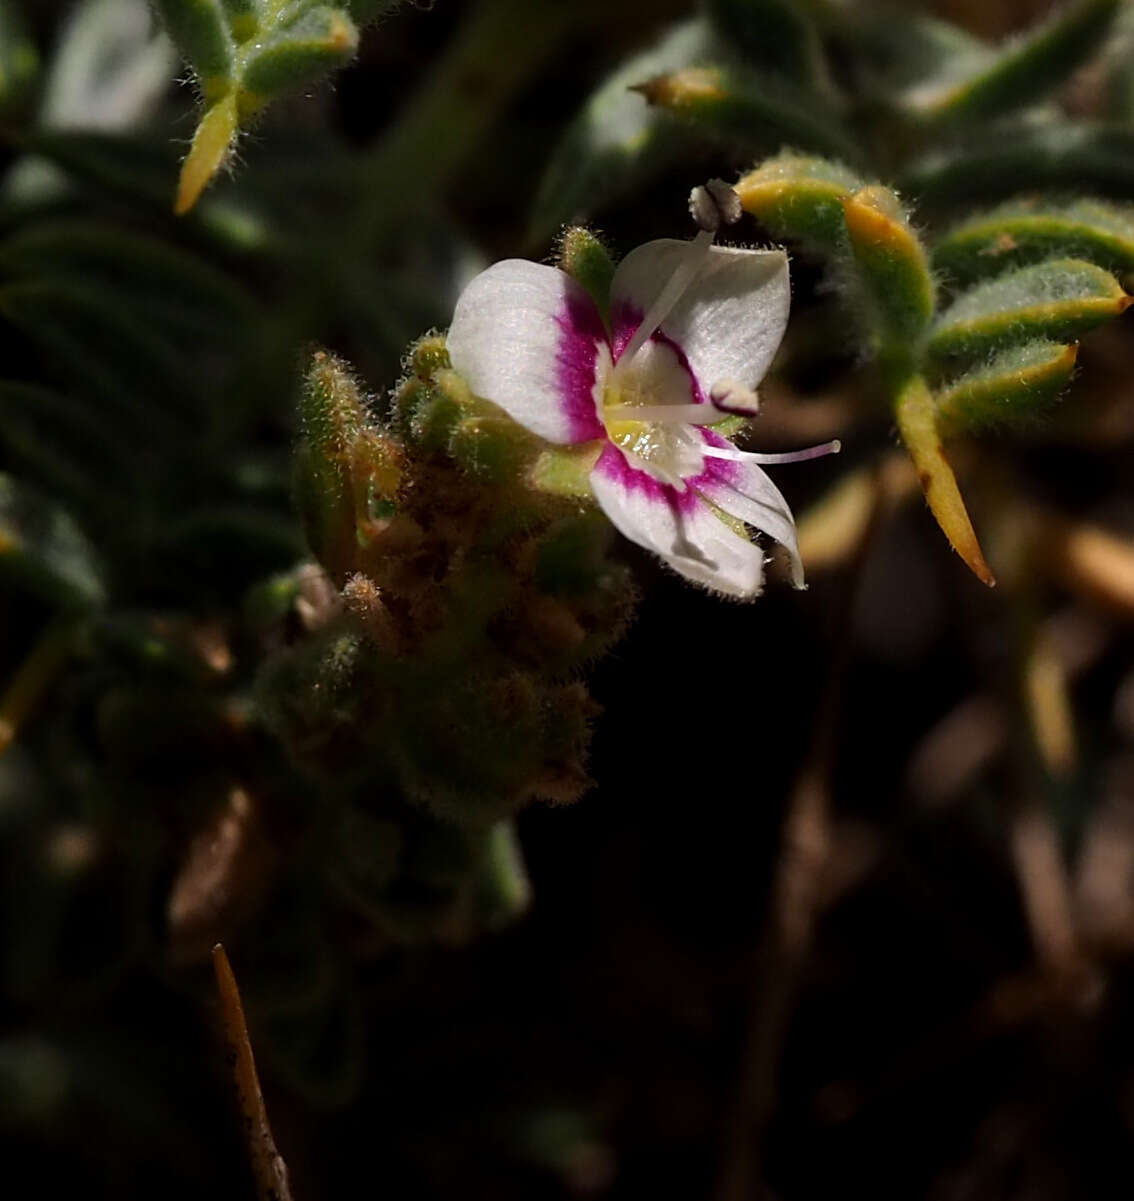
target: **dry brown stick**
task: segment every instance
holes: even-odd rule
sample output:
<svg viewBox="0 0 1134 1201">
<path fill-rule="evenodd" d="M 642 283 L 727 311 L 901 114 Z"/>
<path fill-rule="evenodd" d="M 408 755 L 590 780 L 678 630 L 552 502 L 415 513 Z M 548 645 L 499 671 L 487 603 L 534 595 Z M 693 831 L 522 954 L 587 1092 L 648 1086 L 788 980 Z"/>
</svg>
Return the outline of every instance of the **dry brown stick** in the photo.
<svg viewBox="0 0 1134 1201">
<path fill-rule="evenodd" d="M 213 949 L 212 954 L 228 1051 L 260 1201 L 292 1201 L 286 1166 L 274 1143 L 258 1078 L 239 991 L 227 955 L 219 942 Z"/>
<path fill-rule="evenodd" d="M 762 1177 L 762 1136 L 774 1111 L 782 1045 L 810 949 L 813 929 L 822 901 L 831 899 L 824 888 L 824 871 L 829 861 L 832 840 L 829 783 L 851 643 L 851 617 L 868 550 L 887 503 L 887 491 L 881 467 L 874 473 L 874 501 L 869 520 L 864 523 L 835 619 L 836 643 L 814 719 L 811 750 L 789 799 L 763 943 L 754 956 L 749 988 L 749 1019 L 735 1096 L 725 1127 L 721 1170 L 717 1190 L 718 1201 L 755 1201 Z"/>
</svg>

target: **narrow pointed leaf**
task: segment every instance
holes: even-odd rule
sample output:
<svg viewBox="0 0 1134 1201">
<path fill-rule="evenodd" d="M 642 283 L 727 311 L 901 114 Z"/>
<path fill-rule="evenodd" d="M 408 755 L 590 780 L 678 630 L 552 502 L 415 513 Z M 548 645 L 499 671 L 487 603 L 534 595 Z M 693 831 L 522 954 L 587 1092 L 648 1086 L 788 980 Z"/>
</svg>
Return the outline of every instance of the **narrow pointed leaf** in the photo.
<svg viewBox="0 0 1134 1201">
<path fill-rule="evenodd" d="M 193 208 L 200 196 L 227 159 L 238 131 L 237 95 L 234 91 L 221 96 L 203 115 L 193 139 L 189 153 L 182 166 L 174 208 L 176 215 L 183 215 Z"/>
<path fill-rule="evenodd" d="M 206 260 L 157 239 L 125 231 L 115 226 L 91 220 L 55 220 L 30 223 L 0 245 L 0 267 L 11 279 L 50 276 L 64 279 L 79 274 L 89 285 L 100 287 L 120 305 L 144 308 L 148 321 L 185 330 L 209 331 L 211 337 L 231 339 L 246 335 L 257 314 L 252 299 L 229 275 L 211 266 Z"/>
<path fill-rule="evenodd" d="M 995 579 L 985 559 L 970 519 L 953 470 L 943 451 L 933 398 L 921 378 L 913 378 L 899 393 L 895 407 L 895 413 L 902 439 L 913 461 L 929 507 L 951 545 L 977 577 L 988 586 L 995 586 Z"/>
<path fill-rule="evenodd" d="M 1048 191 L 1095 194 L 1127 200 L 1134 194 L 1134 126 L 1125 123 L 1081 122 L 1007 125 L 946 150 L 936 151 L 918 160 L 902 173 L 901 192 L 915 199 L 918 207 L 939 210 L 973 198 L 984 204 L 1023 193 Z"/>
<path fill-rule="evenodd" d="M 1009 44 L 984 67 L 959 80 L 932 81 L 905 96 L 908 106 L 921 117 L 939 121 L 970 121 L 998 116 L 1024 106 L 1055 91 L 1069 75 L 1101 47 L 1120 8 L 1121 0 L 1076 0 L 1051 20 L 1017 41 Z"/>
<path fill-rule="evenodd" d="M 1040 341 L 1026 343 L 999 353 L 988 363 L 952 380 L 937 391 L 935 401 L 938 414 L 938 429 L 943 437 L 1000 426 L 1029 423 L 1055 403 L 1070 381 L 1077 356 L 1077 346 Z"/>
<path fill-rule="evenodd" d="M 955 282 L 966 283 L 1031 262 L 1054 257 L 1085 259 L 1121 275 L 1134 271 L 1134 207 L 1123 207 L 1096 200 L 1081 200 L 1060 204 L 1035 199 L 1013 202 L 970 219 L 953 228 L 933 249 L 933 264 Z"/>
<path fill-rule="evenodd" d="M 127 443 L 114 437 L 90 407 L 67 396 L 36 386 L 3 380 L 0 384 L 0 446 L 5 460 L 23 476 L 50 489 L 53 495 L 69 503 L 75 511 L 105 510 L 118 505 L 120 513 L 136 502 L 136 474 Z"/>
<path fill-rule="evenodd" d="M 934 91 L 971 76 L 988 66 L 995 56 L 993 49 L 980 39 L 951 23 L 922 13 L 902 11 L 895 7 L 861 17 L 857 25 L 855 42 L 865 91 L 886 102 L 916 107 L 923 91 Z"/>
<path fill-rule="evenodd" d="M 555 149 L 535 200 L 531 232 L 533 239 L 543 240 L 565 223 L 590 216 L 602 206 L 677 159 L 693 143 L 689 132 L 668 113 L 650 106 L 644 96 L 630 89 L 657 75 L 707 61 L 717 52 L 712 32 L 705 21 L 692 20 L 676 27 L 653 48 L 632 58 L 602 83 L 570 125 Z"/>
<path fill-rule="evenodd" d="M 93 548 L 70 516 L 32 487 L 0 473 L 0 581 L 26 587 L 56 607 L 67 610 L 89 609 L 103 603 L 105 592 L 101 568 Z"/>
<path fill-rule="evenodd" d="M 350 61 L 358 47 L 358 31 L 352 22 L 342 11 L 325 6 L 320 6 L 305 13 L 296 21 L 257 43 L 244 62 L 240 82 L 242 91 L 250 96 L 241 106 L 255 107 L 284 92 L 297 90 Z"/>
<path fill-rule="evenodd" d="M 855 143 L 837 115 L 811 94 L 782 79 L 737 67 L 709 66 L 686 68 L 644 81 L 637 87 L 651 104 L 675 115 L 723 146 L 737 146 L 749 152 L 764 153 L 786 144 L 817 153 L 854 160 L 859 153 Z"/>
<path fill-rule="evenodd" d="M 1115 278 L 1103 269 L 1082 260 L 1054 260 L 1026 267 L 976 287 L 958 298 L 941 316 L 930 335 L 929 350 L 935 357 L 980 357 L 997 348 L 1037 340 L 1068 342 L 1123 311 L 1132 303 Z"/>
<path fill-rule="evenodd" d="M 871 310 L 871 324 L 879 351 L 889 356 L 907 351 L 918 341 L 932 318 L 934 309 L 934 290 L 925 250 L 905 216 L 894 193 L 878 185 L 862 189 L 843 201 L 843 209 L 858 276 Z"/>
<path fill-rule="evenodd" d="M 219 0 L 155 0 L 155 4 L 173 41 L 190 63 L 200 83 L 207 102 L 214 100 L 227 89 L 232 79 L 235 51 L 225 12 Z"/>
<path fill-rule="evenodd" d="M 134 321 L 120 311 L 107 305 L 102 294 L 68 281 L 43 279 L 9 284 L 0 290 L 0 315 L 21 331 L 31 346 L 37 348 L 51 374 L 69 383 L 75 390 L 97 398 L 116 414 L 122 436 L 163 436 L 179 446 L 199 410 L 200 397 L 193 390 L 201 381 L 192 379 L 186 358 L 143 323 Z"/>
</svg>

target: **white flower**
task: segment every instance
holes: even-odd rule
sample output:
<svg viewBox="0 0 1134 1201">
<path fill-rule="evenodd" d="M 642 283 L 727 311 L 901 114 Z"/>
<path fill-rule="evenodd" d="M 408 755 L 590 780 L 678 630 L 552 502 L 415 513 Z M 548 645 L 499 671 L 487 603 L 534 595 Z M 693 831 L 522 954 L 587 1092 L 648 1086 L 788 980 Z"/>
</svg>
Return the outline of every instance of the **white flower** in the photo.
<svg viewBox="0 0 1134 1201">
<path fill-rule="evenodd" d="M 476 395 L 495 403 L 535 434 L 556 444 L 596 443 L 596 456 L 589 483 L 600 506 L 625 537 L 655 552 L 685 577 L 738 598 L 760 593 L 765 557 L 743 532 L 741 521 L 769 534 L 790 552 L 794 585 L 804 586 L 794 522 L 785 499 L 758 464 L 808 458 L 837 448 L 837 443 L 783 456 L 742 452 L 710 427 L 731 414 L 753 415 L 758 408 L 754 389 L 767 370 L 785 330 L 791 298 L 785 253 L 713 246 L 711 233 L 703 232 L 691 242 L 659 239 L 636 248 L 618 266 L 611 286 L 609 330 L 585 288 L 559 269 L 522 260 L 500 261 L 474 278 L 459 297 L 447 341 L 452 364 Z"/>
</svg>

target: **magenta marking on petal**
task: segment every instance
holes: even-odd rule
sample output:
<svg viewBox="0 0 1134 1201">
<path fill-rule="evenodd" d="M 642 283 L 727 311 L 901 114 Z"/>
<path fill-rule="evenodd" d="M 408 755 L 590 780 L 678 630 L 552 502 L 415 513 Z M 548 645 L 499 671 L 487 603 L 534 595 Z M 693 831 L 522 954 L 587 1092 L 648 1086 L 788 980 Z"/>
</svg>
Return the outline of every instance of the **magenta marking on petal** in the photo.
<svg viewBox="0 0 1134 1201">
<path fill-rule="evenodd" d="M 622 302 L 612 312 L 613 337 L 611 341 L 613 360 L 617 362 L 643 319 L 642 311 L 627 302 Z M 707 398 L 682 347 L 659 328 L 651 336 L 651 340 L 666 346 L 673 352 L 679 364 L 689 376 L 692 403 L 708 403 Z"/>
<path fill-rule="evenodd" d="M 570 430 L 571 441 L 577 443 L 605 437 L 605 428 L 600 418 L 594 394 L 598 348 L 607 342 L 607 335 L 597 308 L 583 289 L 570 279 L 565 292 L 565 312 L 556 318 L 561 331 L 556 354 L 557 380 Z"/>
<path fill-rule="evenodd" d="M 621 487 L 629 494 L 635 494 L 650 503 L 662 504 L 681 515 L 688 515 L 699 507 L 701 503 L 695 492 L 688 488 L 682 491 L 658 480 L 647 471 L 634 467 L 624 453 L 616 445 L 608 442 L 593 469 Z"/>
<path fill-rule="evenodd" d="M 724 484 L 736 488 L 741 484 L 744 472 L 743 464 L 737 461 L 704 457 L 702 471 L 698 476 L 689 478 L 685 482 L 689 488 L 705 487 L 711 484 Z M 732 443 L 717 432 L 704 427 L 698 427 L 697 431 L 708 446 L 732 448 Z"/>
</svg>

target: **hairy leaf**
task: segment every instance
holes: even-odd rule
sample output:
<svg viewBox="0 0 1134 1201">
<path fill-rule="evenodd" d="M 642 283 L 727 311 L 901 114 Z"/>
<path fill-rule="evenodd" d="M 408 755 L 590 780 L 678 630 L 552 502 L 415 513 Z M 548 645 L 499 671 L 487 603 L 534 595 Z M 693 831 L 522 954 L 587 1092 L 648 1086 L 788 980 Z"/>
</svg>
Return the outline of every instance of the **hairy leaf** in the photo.
<svg viewBox="0 0 1134 1201">
<path fill-rule="evenodd" d="M 1077 346 L 1037 340 L 1000 352 L 989 362 L 950 381 L 935 393 L 939 432 L 945 437 L 1002 425 L 1027 423 L 1054 404 L 1070 381 L 1077 355 Z"/>
<path fill-rule="evenodd" d="M 1120 274 L 1134 271 L 1134 207 L 1122 207 L 1096 200 L 1081 200 L 1061 204 L 1035 198 L 1013 202 L 973 217 L 955 227 L 936 244 L 933 253 L 933 263 L 955 281 L 966 283 L 1013 267 L 1051 257 L 1083 258 Z"/>
<path fill-rule="evenodd" d="M 1005 47 L 998 55 L 962 78 L 932 79 L 905 93 L 905 104 L 920 117 L 940 121 L 969 121 L 994 117 L 1024 106 L 1054 91 L 1070 74 L 1102 45 L 1120 8 L 1121 0 L 1077 0 L 1047 23 Z"/>
<path fill-rule="evenodd" d="M 1026 267 L 976 287 L 961 296 L 941 316 L 930 334 L 929 350 L 937 357 L 978 357 L 1000 347 L 1039 340 L 1067 342 L 1124 311 L 1131 301 L 1115 278 L 1099 266 L 1080 260 L 1061 258 Z"/>
</svg>

